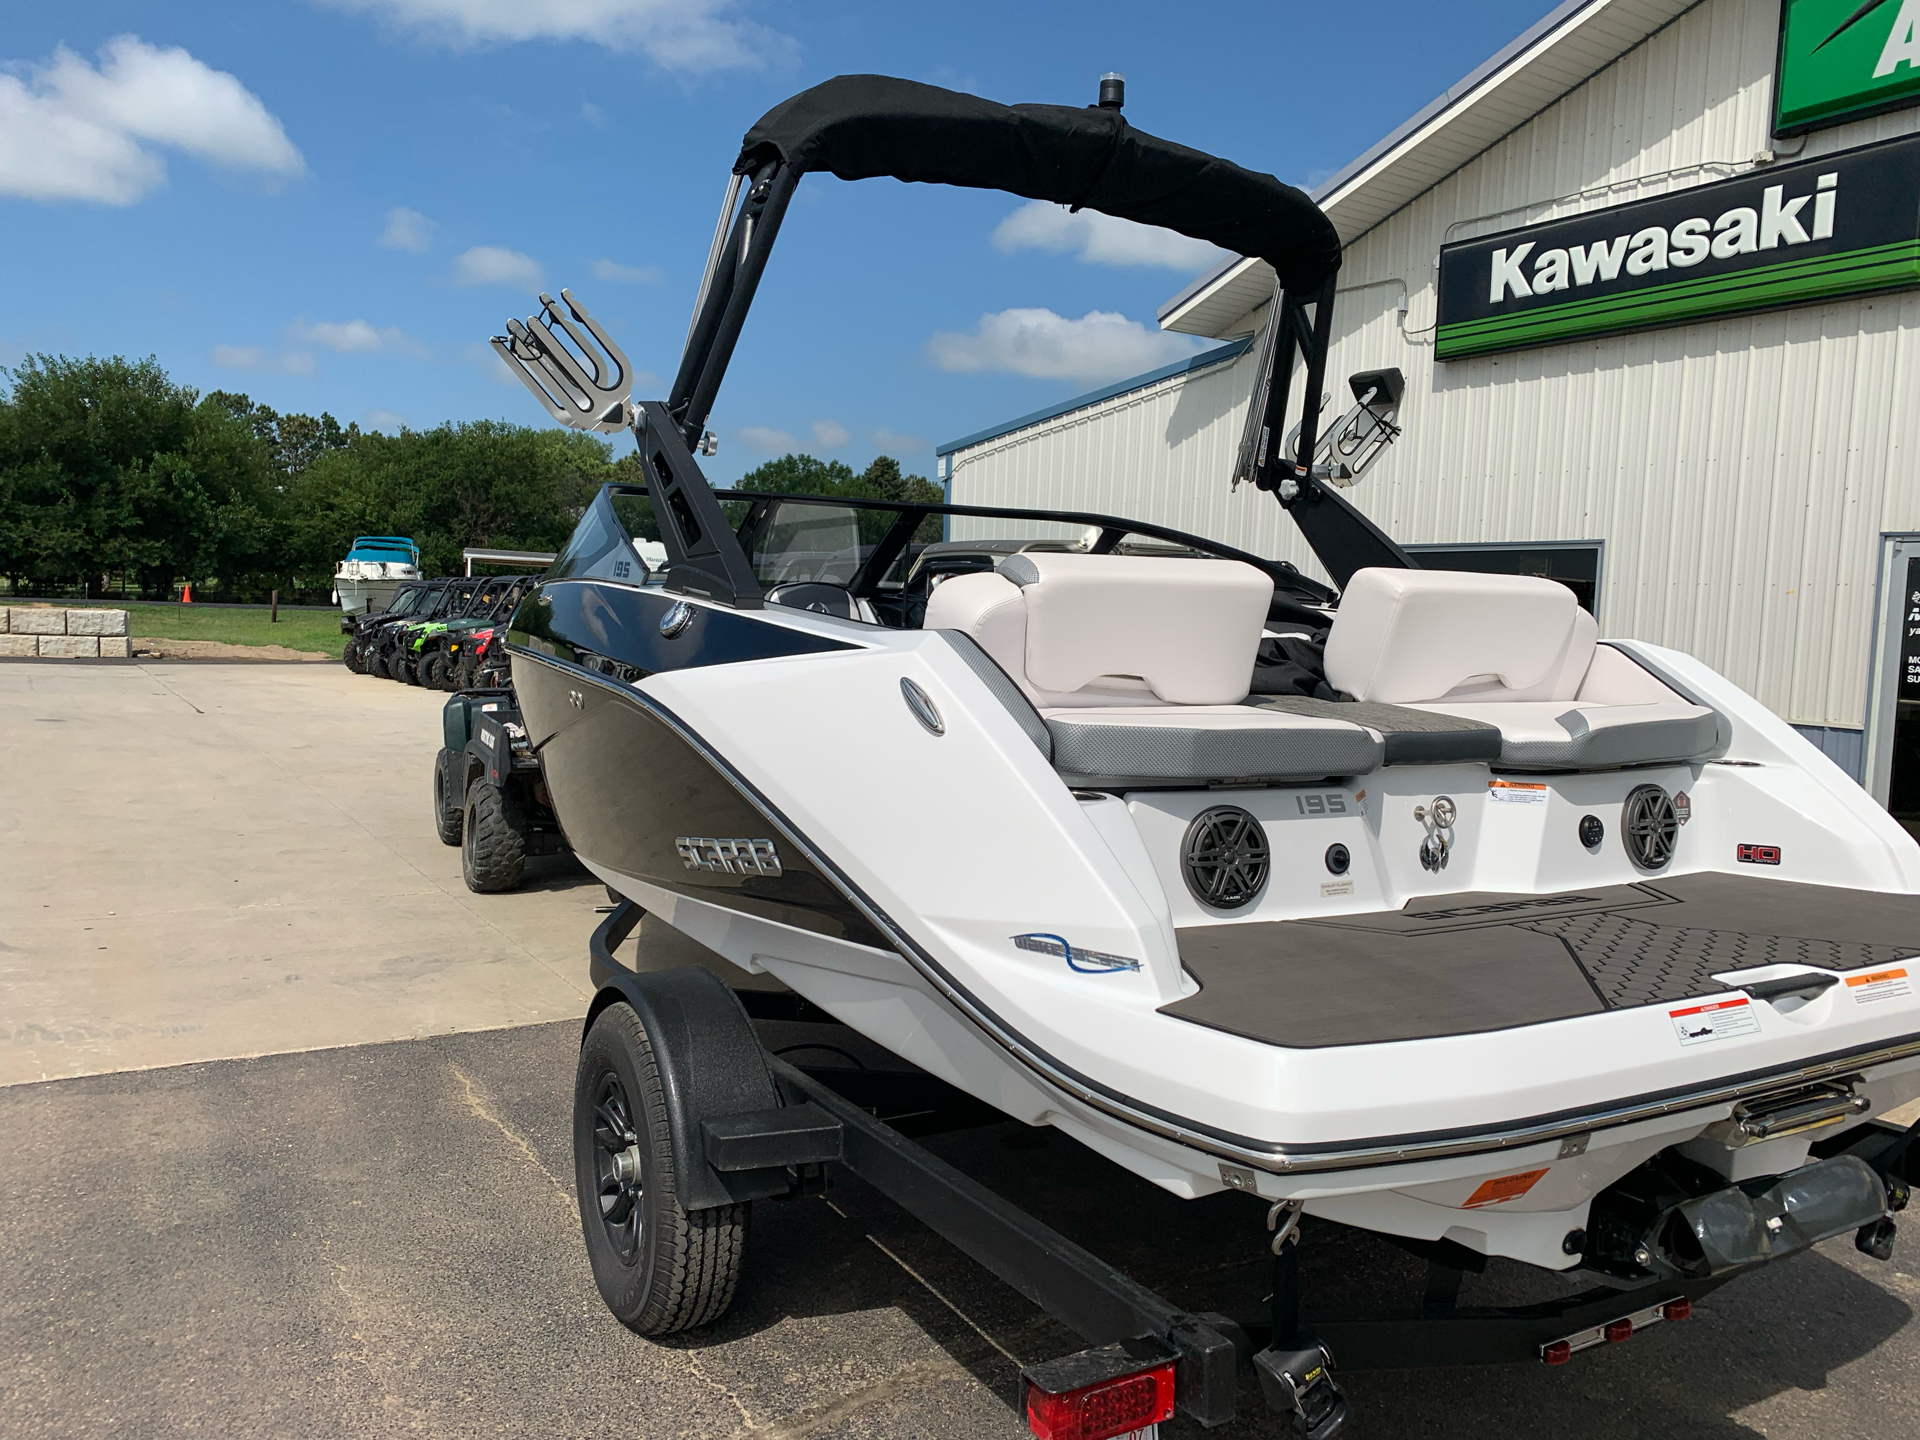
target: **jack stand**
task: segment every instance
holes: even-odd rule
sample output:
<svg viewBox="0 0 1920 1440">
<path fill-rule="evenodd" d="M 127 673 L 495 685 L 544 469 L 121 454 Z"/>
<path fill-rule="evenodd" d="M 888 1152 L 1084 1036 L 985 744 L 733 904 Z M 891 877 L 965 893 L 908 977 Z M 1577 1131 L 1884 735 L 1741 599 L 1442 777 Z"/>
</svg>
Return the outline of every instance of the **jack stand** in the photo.
<svg viewBox="0 0 1920 1440">
<path fill-rule="evenodd" d="M 1274 1259 L 1272 1282 L 1272 1336 L 1270 1347 L 1253 1356 L 1253 1364 L 1269 1408 L 1289 1417 L 1291 1434 L 1304 1440 L 1331 1440 L 1342 1432 L 1351 1415 L 1351 1406 L 1332 1376 L 1333 1360 L 1325 1345 L 1299 1329 L 1298 1236 L 1285 1243 Z"/>
</svg>

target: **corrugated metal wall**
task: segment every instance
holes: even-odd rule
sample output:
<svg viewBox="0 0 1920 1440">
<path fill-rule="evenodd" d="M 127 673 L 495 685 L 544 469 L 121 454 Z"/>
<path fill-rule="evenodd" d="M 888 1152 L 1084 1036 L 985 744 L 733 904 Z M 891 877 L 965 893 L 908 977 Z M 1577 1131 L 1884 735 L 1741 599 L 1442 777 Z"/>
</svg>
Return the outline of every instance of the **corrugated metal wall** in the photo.
<svg viewBox="0 0 1920 1440">
<path fill-rule="evenodd" d="M 1693 652 L 1797 724 L 1856 728 L 1864 724 L 1878 533 L 1920 528 L 1920 407 L 1908 402 L 1920 365 L 1920 293 L 1909 292 L 1440 364 L 1431 355 L 1437 252 L 1444 241 L 1654 195 L 1738 173 L 1766 146 L 1778 19 L 1776 0 L 1705 0 L 1353 244 L 1346 258 L 1329 376 L 1395 364 L 1409 375 L 1404 438 L 1350 496 L 1393 536 L 1411 543 L 1605 539 L 1604 630 Z M 1080 507 L 1158 520 L 1313 567 L 1281 509 L 1268 497 L 1226 484 L 1255 363 L 1250 354 L 1235 363 L 1148 387 L 954 454 L 953 493 L 957 502 Z M 1920 129 L 1909 110 L 1779 143 L 1781 156 L 1813 155 Z M 1341 383 L 1328 411 L 1347 403 Z"/>
</svg>

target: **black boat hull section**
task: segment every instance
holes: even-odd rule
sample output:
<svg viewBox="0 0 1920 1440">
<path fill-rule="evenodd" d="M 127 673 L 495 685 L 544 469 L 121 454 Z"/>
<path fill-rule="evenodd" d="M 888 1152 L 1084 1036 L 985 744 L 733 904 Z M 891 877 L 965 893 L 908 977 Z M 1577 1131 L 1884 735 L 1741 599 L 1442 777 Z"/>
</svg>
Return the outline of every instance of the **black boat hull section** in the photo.
<svg viewBox="0 0 1920 1440">
<path fill-rule="evenodd" d="M 838 939 L 887 950 L 895 948 L 751 801 L 645 697 L 527 648 L 513 653 L 513 678 L 530 735 L 539 746 L 545 780 L 574 852 L 607 869 L 681 895 Z M 770 853 L 745 847 L 767 841 L 778 861 L 778 874 L 738 873 L 690 868 L 680 846 L 692 840 L 732 841 L 746 854 Z"/>
<path fill-rule="evenodd" d="M 623 683 L 665 671 L 772 658 L 850 650 L 858 646 L 716 607 L 693 605 L 686 627 L 670 637 L 662 634 L 661 623 L 680 598 L 667 592 L 588 580 L 563 580 L 544 583 L 528 594 L 514 614 L 509 630 L 510 643 L 558 661 L 578 665 Z M 535 745 L 542 744 L 547 732 L 531 731 Z"/>
</svg>

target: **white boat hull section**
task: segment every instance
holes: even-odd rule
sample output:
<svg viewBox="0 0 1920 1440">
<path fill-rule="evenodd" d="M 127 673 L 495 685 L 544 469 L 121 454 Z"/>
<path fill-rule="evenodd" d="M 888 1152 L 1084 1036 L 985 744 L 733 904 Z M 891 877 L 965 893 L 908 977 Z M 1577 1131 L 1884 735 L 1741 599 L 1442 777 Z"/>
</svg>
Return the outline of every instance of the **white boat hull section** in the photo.
<svg viewBox="0 0 1920 1440">
<path fill-rule="evenodd" d="M 1052 1124 L 1178 1195 L 1208 1194 L 1229 1181 L 1269 1197 L 1304 1197 L 1315 1214 L 1562 1268 L 1575 1262 L 1560 1247 L 1594 1193 L 1653 1154 L 1731 1113 L 1728 1100 L 1593 1129 L 1589 1136 L 1396 1165 L 1358 1159 L 1352 1170 L 1227 1174 L 1223 1146 L 1195 1132 L 1317 1152 L 1365 1141 L 1499 1132 L 1544 1117 L 1605 1110 L 1643 1097 L 1724 1087 L 1733 1077 L 1791 1072 L 1821 1057 L 1895 1043 L 1920 1033 L 1920 993 L 1862 1005 L 1840 984 L 1798 1009 L 1755 1003 L 1752 1032 L 1688 1047 L 1662 1004 L 1471 1034 L 1315 1049 L 1284 1049 L 1159 1012 L 1197 987 L 1179 961 L 1180 928 L 1398 909 L 1414 896 L 1479 891 L 1538 893 L 1648 881 L 1617 844 L 1591 854 L 1575 838 L 1579 816 L 1595 810 L 1616 824 L 1627 789 L 1649 781 L 1692 795 L 1692 818 L 1664 875 L 1733 869 L 1735 842 L 1764 841 L 1791 852 L 1779 879 L 1903 893 L 1920 892 L 1920 846 L 1807 742 L 1724 680 L 1676 653 L 1622 645 L 1684 681 L 1733 723 L 1722 761 L 1627 772 L 1542 776 L 1544 804 L 1493 800 L 1486 766 L 1386 767 L 1352 785 L 1144 793 L 1083 801 L 1067 789 L 1017 722 L 938 633 L 876 630 L 796 615 L 791 623 L 862 643 L 862 650 L 663 672 L 634 683 L 695 731 L 1016 1041 L 992 1037 L 915 967 L 892 955 L 687 899 L 594 866 L 603 879 L 736 963 L 768 972 L 887 1048 L 1020 1120 Z M 1230 918 L 1200 910 L 1180 879 L 1177 840 L 1193 812 L 1229 800 L 1269 822 L 1274 878 L 1258 901 Z M 1443 793 L 1461 812 L 1449 866 L 1437 874 L 1421 869 L 1413 809 Z M 1051 1083 L 1030 1060 L 1035 1052 L 1109 1096 L 1177 1120 L 1157 1134 Z M 1012 941 L 1035 932 L 1139 963 L 1138 969 L 1088 975 Z M 1879 1111 L 1920 1095 L 1920 1056 L 1868 1069 L 1862 1090 Z M 1323 894 L 1323 852 L 1336 839 L 1352 851 L 1351 893 Z M 901 696 L 910 678 L 936 705 L 945 733 L 932 734 Z M 1344 794 L 1350 813 L 1301 818 L 1297 794 Z M 1509 1198 L 1474 1199 L 1485 1183 L 1544 1170 Z"/>
</svg>

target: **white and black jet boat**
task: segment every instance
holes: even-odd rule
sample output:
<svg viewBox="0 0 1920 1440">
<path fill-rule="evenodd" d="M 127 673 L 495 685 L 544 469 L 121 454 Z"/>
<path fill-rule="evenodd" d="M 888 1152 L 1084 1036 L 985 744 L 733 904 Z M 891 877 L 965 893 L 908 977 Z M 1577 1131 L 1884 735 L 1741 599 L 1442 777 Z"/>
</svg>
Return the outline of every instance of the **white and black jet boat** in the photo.
<svg viewBox="0 0 1920 1440">
<path fill-rule="evenodd" d="M 1295 188 L 1128 128 L 1116 109 L 1001 105 L 902 81 L 846 76 L 776 106 L 745 136 L 677 379 L 665 401 L 630 401 L 622 357 L 570 296 L 496 342 L 560 419 L 637 437 L 648 488 L 607 486 L 511 626 L 512 678 L 571 846 L 605 884 L 745 970 L 764 973 L 913 1065 L 1020 1121 L 1054 1127 L 1180 1197 L 1239 1188 L 1274 1203 L 1277 1224 L 1305 1215 L 1632 1286 L 1724 1276 L 1844 1232 L 1884 1256 L 1904 1194 L 1898 1139 L 1851 1145 L 1865 1121 L 1920 1094 L 1920 846 L 1851 780 L 1765 707 L 1689 656 L 1628 639 L 1603 640 L 1570 591 L 1547 580 L 1422 569 L 1343 498 L 1310 402 L 1285 446 L 1290 394 L 1321 395 L 1340 246 L 1330 222 Z M 1279 277 L 1238 476 L 1272 494 L 1298 524 L 1338 589 L 1212 540 L 1113 517 L 713 492 L 696 462 L 715 395 L 796 184 L 809 170 L 1000 189 L 1169 228 L 1269 262 Z M 601 1110 L 601 1218 L 620 1216 L 624 1134 Z M 1358 428 L 1389 438 L 1397 384 L 1356 376 Z M 633 545 L 655 523 L 669 560 L 651 575 Z M 934 545 L 951 523 L 997 543 Z"/>
</svg>

